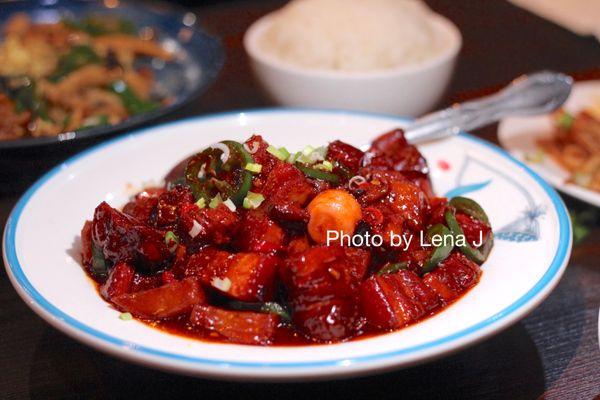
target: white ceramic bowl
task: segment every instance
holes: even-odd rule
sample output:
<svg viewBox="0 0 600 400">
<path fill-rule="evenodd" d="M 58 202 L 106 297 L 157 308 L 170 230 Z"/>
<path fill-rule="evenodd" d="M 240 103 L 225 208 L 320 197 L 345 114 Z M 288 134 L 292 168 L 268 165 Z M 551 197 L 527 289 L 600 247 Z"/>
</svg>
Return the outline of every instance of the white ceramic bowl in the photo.
<svg viewBox="0 0 600 400">
<path fill-rule="evenodd" d="M 571 230 L 567 212 L 557 193 L 526 167 L 495 146 L 465 134 L 437 143 L 429 143 L 420 148 L 430 164 L 432 182 L 437 193 L 448 196 L 466 194 L 479 202 L 487 211 L 497 239 L 490 257 L 484 265 L 480 282 L 456 303 L 432 317 L 399 331 L 349 342 L 329 345 L 263 347 L 206 342 L 169 334 L 135 320 L 126 322 L 119 319 L 119 312 L 103 301 L 79 264 L 79 233 L 84 220 L 90 218 L 96 205 L 103 200 L 118 208 L 145 182 L 159 179 L 189 153 L 224 139 L 243 140 L 253 133 L 260 133 L 271 143 L 301 150 L 306 144 L 318 145 L 339 138 L 358 146 L 369 143 L 378 134 L 408 122 L 400 118 L 352 113 L 276 109 L 201 117 L 150 128 L 106 142 L 74 157 L 48 173 L 30 189 L 16 205 L 8 220 L 4 236 L 4 258 L 9 277 L 20 295 L 33 310 L 52 325 L 84 343 L 124 359 L 180 373 L 226 379 L 265 380 L 321 379 L 378 372 L 407 366 L 447 354 L 486 338 L 520 319 L 538 305 L 556 285 L 566 266 L 571 248 Z"/>
<path fill-rule="evenodd" d="M 273 12 L 257 20 L 247 31 L 244 38 L 244 45 L 256 75 L 268 94 L 280 104 L 291 107 L 330 108 L 369 111 L 415 117 L 432 110 L 444 93 L 449 83 L 462 42 L 460 32 L 452 22 L 436 13 L 432 17 L 433 27 L 437 35 L 447 41 L 446 47 L 436 56 L 418 64 L 370 72 L 352 72 L 306 69 L 280 60 L 262 50 L 259 45 L 259 40 L 273 19 Z"/>
</svg>

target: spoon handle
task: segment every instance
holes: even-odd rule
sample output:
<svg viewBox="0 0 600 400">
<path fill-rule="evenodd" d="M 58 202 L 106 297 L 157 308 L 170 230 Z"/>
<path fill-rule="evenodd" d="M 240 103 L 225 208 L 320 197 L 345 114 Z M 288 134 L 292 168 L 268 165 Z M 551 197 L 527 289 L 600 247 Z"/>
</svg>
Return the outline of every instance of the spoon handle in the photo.
<svg viewBox="0 0 600 400">
<path fill-rule="evenodd" d="M 507 116 L 544 114 L 554 111 L 564 103 L 570 94 L 573 80 L 569 75 L 548 71 L 543 71 L 528 75 L 524 75 L 516 79 L 505 88 L 494 94 L 471 101 L 454 105 L 446 109 L 423 116 L 405 129 L 405 134 L 408 141 L 414 144 L 443 138 L 454 135 L 463 130 L 472 130 L 495 122 Z"/>
</svg>

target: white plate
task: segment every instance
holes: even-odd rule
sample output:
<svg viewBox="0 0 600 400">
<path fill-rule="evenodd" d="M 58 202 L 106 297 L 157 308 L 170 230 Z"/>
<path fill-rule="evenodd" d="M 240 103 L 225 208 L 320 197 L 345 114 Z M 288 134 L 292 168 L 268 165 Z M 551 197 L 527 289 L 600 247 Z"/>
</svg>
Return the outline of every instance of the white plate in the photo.
<svg viewBox="0 0 600 400">
<path fill-rule="evenodd" d="M 175 164 L 190 153 L 222 139 L 243 140 L 253 133 L 261 133 L 272 143 L 293 149 L 322 144 L 340 138 L 356 145 L 365 145 L 377 135 L 408 121 L 393 117 L 341 112 L 276 109 L 200 117 L 151 128 L 107 142 L 78 155 L 48 173 L 29 189 L 10 215 L 4 234 L 4 259 L 12 283 L 29 306 L 52 325 L 78 340 L 118 357 L 167 370 L 193 375 L 232 379 L 260 380 L 321 379 L 377 372 L 419 363 L 457 350 L 487 337 L 517 321 L 538 305 L 557 283 L 565 268 L 571 250 L 571 228 L 565 207 L 557 193 L 526 167 L 496 147 L 466 134 L 421 147 L 432 169 L 431 177 L 438 193 L 467 194 L 481 203 L 488 213 L 497 237 L 495 248 L 485 265 L 480 283 L 458 302 L 432 318 L 400 331 L 366 339 L 338 344 L 301 347 L 258 347 L 204 342 L 168 334 L 136 321 L 120 321 L 118 313 L 100 298 L 78 263 L 78 235 L 84 220 L 91 218 L 95 207 L 102 199 L 119 208 L 142 183 L 159 179 Z"/>
<path fill-rule="evenodd" d="M 498 138 L 502 146 L 510 153 L 518 159 L 526 163 L 553 186 L 561 191 L 595 206 L 600 207 L 600 193 L 566 182 L 571 174 L 548 156 L 544 157 L 543 161 L 539 163 L 528 162 L 525 157 L 528 154 L 534 154 L 537 148 L 535 139 L 551 137 L 553 130 L 552 120 L 548 114 L 543 116 L 506 118 L 500 122 L 498 129 Z M 595 100 L 600 99 L 600 81 L 585 81 L 575 83 L 571 94 L 564 107 L 571 113 L 575 113 L 590 105 Z"/>
</svg>

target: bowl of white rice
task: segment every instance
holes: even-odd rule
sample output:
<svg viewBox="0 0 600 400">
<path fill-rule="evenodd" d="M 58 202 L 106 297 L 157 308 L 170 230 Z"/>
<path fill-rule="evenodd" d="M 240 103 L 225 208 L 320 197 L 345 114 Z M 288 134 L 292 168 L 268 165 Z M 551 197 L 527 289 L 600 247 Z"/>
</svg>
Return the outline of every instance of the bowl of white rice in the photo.
<svg viewBox="0 0 600 400">
<path fill-rule="evenodd" d="M 244 37 L 244 44 L 256 76 L 270 96 L 281 105 L 295 107 L 348 109 L 411 116 L 418 116 L 431 110 L 441 98 L 449 83 L 462 42 L 460 32 L 452 22 L 429 9 L 423 2 L 416 0 L 293 0 L 284 7 L 261 18 L 250 26 Z"/>
</svg>

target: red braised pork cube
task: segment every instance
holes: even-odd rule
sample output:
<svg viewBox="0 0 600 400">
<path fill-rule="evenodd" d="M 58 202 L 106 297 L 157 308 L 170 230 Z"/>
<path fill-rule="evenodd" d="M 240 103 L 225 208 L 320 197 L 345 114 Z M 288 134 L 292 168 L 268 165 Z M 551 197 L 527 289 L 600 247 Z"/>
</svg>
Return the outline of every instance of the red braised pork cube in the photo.
<svg viewBox="0 0 600 400">
<path fill-rule="evenodd" d="M 180 208 L 180 216 L 178 226 L 179 237 L 186 243 L 193 244 L 211 243 L 221 245 L 230 243 L 238 228 L 239 224 L 239 216 L 222 203 L 214 209 L 206 208 L 201 209 L 194 204 L 183 204 Z"/>
<path fill-rule="evenodd" d="M 102 250 L 105 258 L 114 265 L 123 262 L 134 263 L 136 267 L 140 267 L 151 270 L 162 265 L 172 257 L 165 243 L 163 232 L 147 226 L 128 215 L 124 214 L 109 206 L 106 202 L 102 202 L 95 210 L 92 226 L 92 242 Z"/>
<path fill-rule="evenodd" d="M 364 152 L 350 145 L 339 140 L 331 142 L 328 146 L 327 155 L 328 159 L 336 162 L 347 170 L 350 174 L 350 176 L 356 175 L 360 167 L 360 163 L 364 155 Z"/>
<path fill-rule="evenodd" d="M 313 296 L 317 297 L 329 295 L 339 297 L 350 297 L 355 294 L 366 272 L 370 259 L 369 254 L 366 250 L 336 246 L 315 246 L 289 257 L 282 271 L 282 277 L 291 293 L 302 297 Z"/>
<path fill-rule="evenodd" d="M 218 290 L 226 296 L 242 301 L 267 301 L 273 298 L 275 288 L 275 279 L 278 262 L 278 257 L 272 254 L 250 253 L 238 253 L 232 254 L 212 248 L 207 248 L 190 257 L 186 270 L 186 274 L 199 276 L 203 284 Z"/>
<path fill-rule="evenodd" d="M 176 247 L 173 256 L 173 261 L 170 270 L 177 279 L 182 279 L 185 275 L 185 269 L 189 259 L 186 246 L 180 243 Z"/>
<path fill-rule="evenodd" d="M 440 223 L 446 225 L 445 217 L 445 213 L 448 208 L 448 202 L 447 198 L 443 197 L 431 197 L 429 200 L 430 210 L 425 225 L 430 226 Z"/>
<path fill-rule="evenodd" d="M 430 312 L 440 305 L 440 302 L 437 296 L 423 281 L 416 273 L 408 270 L 402 270 L 397 273 L 393 274 L 396 287 L 400 289 L 402 293 L 414 302 L 421 306 L 426 313 Z"/>
<path fill-rule="evenodd" d="M 409 242 L 411 243 L 403 243 L 406 247 L 399 253 L 395 262 L 407 262 L 407 269 L 419 274 L 422 270 L 427 262 L 431 257 L 432 253 L 432 249 L 427 247 L 423 247 L 418 234 L 415 234 L 415 238 Z"/>
<path fill-rule="evenodd" d="M 479 266 L 460 253 L 454 252 L 433 271 L 427 274 L 423 279 L 424 283 L 438 295 L 442 301 L 447 303 L 457 298 L 478 282 L 481 272 Z"/>
<path fill-rule="evenodd" d="M 177 280 L 173 272 L 169 270 L 165 270 L 167 271 L 163 271 L 160 275 L 160 279 L 163 285 L 166 284 L 172 283 L 176 281 L 178 281 Z"/>
<path fill-rule="evenodd" d="M 275 166 L 269 175 L 261 192 L 266 198 L 264 205 L 270 216 L 277 220 L 290 221 L 306 221 L 308 216 L 304 207 L 313 193 L 313 187 L 301 171 L 289 163 L 282 163 Z"/>
<path fill-rule="evenodd" d="M 473 246 L 477 245 L 477 247 L 484 243 L 489 237 L 491 232 L 491 228 L 487 224 L 472 217 L 461 213 L 456 213 L 456 217 L 457 221 L 461 227 L 465 236 L 466 240 Z"/>
<path fill-rule="evenodd" d="M 159 197 L 164 193 L 164 189 L 160 188 L 149 188 L 137 194 L 134 199 L 125 205 L 123 209 L 123 213 L 129 215 L 139 221 L 146 223 L 151 223 L 151 221 L 155 216 L 155 212 Z"/>
<path fill-rule="evenodd" d="M 362 160 L 362 165 L 378 169 L 394 170 L 400 172 L 408 179 L 415 184 L 429 197 L 434 196 L 428 174 L 429 170 L 425 159 L 415 146 L 408 144 L 401 129 L 397 129 L 382 135 L 374 141 Z"/>
<path fill-rule="evenodd" d="M 254 252 L 269 252 L 283 250 L 285 238 L 285 231 L 280 227 L 262 211 L 252 210 L 243 214 L 240 223 L 240 227 L 236 235 L 235 242 L 236 247 L 241 251 Z"/>
<path fill-rule="evenodd" d="M 403 221 L 401 225 L 405 225 L 414 230 L 421 230 L 428 210 L 428 202 L 426 194 L 415 184 L 406 178 L 400 173 L 392 171 L 383 171 L 368 169 L 364 169 L 368 171 L 372 181 L 380 181 L 387 189 L 386 195 L 372 204 L 372 206 L 378 209 L 383 213 L 384 219 L 384 224 L 394 223 L 386 228 L 399 235 L 403 231 L 402 226 L 397 226 L 399 221 Z M 390 237 L 387 231 L 384 237 Z"/>
<path fill-rule="evenodd" d="M 355 299 L 334 299 L 329 300 L 295 304 L 293 316 L 293 323 L 312 338 L 320 342 L 329 342 L 342 340 L 355 334 L 359 320 L 359 307 Z"/>
<path fill-rule="evenodd" d="M 277 327 L 280 321 L 279 316 L 273 314 L 244 311 L 232 311 L 206 305 L 198 305 L 193 308 L 190 317 L 190 322 L 192 326 L 214 333 L 232 342 L 243 344 L 263 345 L 267 345 L 273 342 Z"/>
<path fill-rule="evenodd" d="M 181 207 L 185 204 L 191 205 L 195 201 L 191 189 L 187 186 L 181 185 L 177 185 L 168 191 L 161 194 L 157 201 L 156 214 L 156 225 L 161 228 L 166 230 L 175 228 L 177 224 Z"/>
<path fill-rule="evenodd" d="M 135 273 L 134 277 L 132 282 L 131 293 L 157 288 L 162 285 L 162 281 L 161 276 L 157 274 L 151 275 L 142 274 L 138 273 Z"/>
<path fill-rule="evenodd" d="M 328 341 L 341 340 L 350 336 L 355 333 L 359 322 L 358 306 L 356 302 L 360 284 L 366 272 L 370 260 L 368 251 L 360 249 L 331 246 L 316 246 L 290 256 L 281 272 L 282 278 L 288 290 L 288 294 L 292 309 L 292 317 L 296 325 L 309 337 L 317 341 Z"/>
<path fill-rule="evenodd" d="M 190 312 L 193 306 L 205 302 L 205 295 L 201 287 L 196 278 L 187 278 L 181 281 L 176 281 L 156 288 L 138 292 L 116 296 L 111 299 L 114 304 L 121 310 L 125 312 L 129 312 L 135 316 L 142 318 L 155 319 L 162 319 L 174 317 Z"/>
<path fill-rule="evenodd" d="M 373 142 L 370 148 L 365 154 L 363 161 L 363 166 L 369 166 L 378 168 L 389 169 L 401 172 L 415 172 L 424 175 L 428 173 L 428 167 L 425 159 L 415 146 L 408 144 L 401 129 L 397 129 L 380 136 Z"/>
<path fill-rule="evenodd" d="M 108 300 L 116 296 L 129 293 L 131 292 L 135 271 L 131 266 L 125 263 L 119 263 L 112 268 L 105 283 L 101 286 L 100 291 L 102 297 Z"/>
<path fill-rule="evenodd" d="M 428 288 L 413 271 L 400 271 L 394 274 L 374 275 L 363 283 L 361 290 L 361 303 L 363 314 L 371 325 L 384 329 L 397 329 L 416 321 L 438 306 L 439 301 L 435 293 Z"/>
<path fill-rule="evenodd" d="M 289 242 L 287 248 L 287 254 L 292 255 L 298 254 L 304 252 L 310 248 L 310 243 L 306 235 L 303 235 L 292 238 Z"/>
<path fill-rule="evenodd" d="M 428 198 L 432 198 L 436 196 L 433 190 L 432 184 L 430 180 L 429 175 L 423 174 L 419 172 L 403 172 L 404 175 L 412 182 L 420 188 L 427 197 Z"/>
<path fill-rule="evenodd" d="M 277 256 L 270 254 L 248 253 L 237 253 L 229 257 L 227 265 L 227 271 L 222 279 L 221 283 L 225 285 L 222 289 L 227 295 L 233 298 L 244 301 L 262 301 L 271 300 L 274 294 L 275 288 L 275 279 L 278 261 Z M 231 282 L 228 291 L 224 288 L 229 285 L 227 281 Z M 212 286 L 215 287 L 215 280 L 213 277 Z"/>
<path fill-rule="evenodd" d="M 269 144 L 259 135 L 253 135 L 245 142 L 245 146 L 252 155 L 254 162 L 262 166 L 261 172 L 253 176 L 253 190 L 260 190 L 264 185 L 271 171 L 277 166 L 284 163 L 272 154 L 267 151 Z"/>
<path fill-rule="evenodd" d="M 227 271 L 226 266 L 228 258 L 231 254 L 226 251 L 220 250 L 214 247 L 208 246 L 193 254 L 188 258 L 183 270 L 183 276 L 197 276 L 201 278 L 201 281 L 206 281 L 208 285 L 213 276 L 224 275 Z"/>
</svg>

